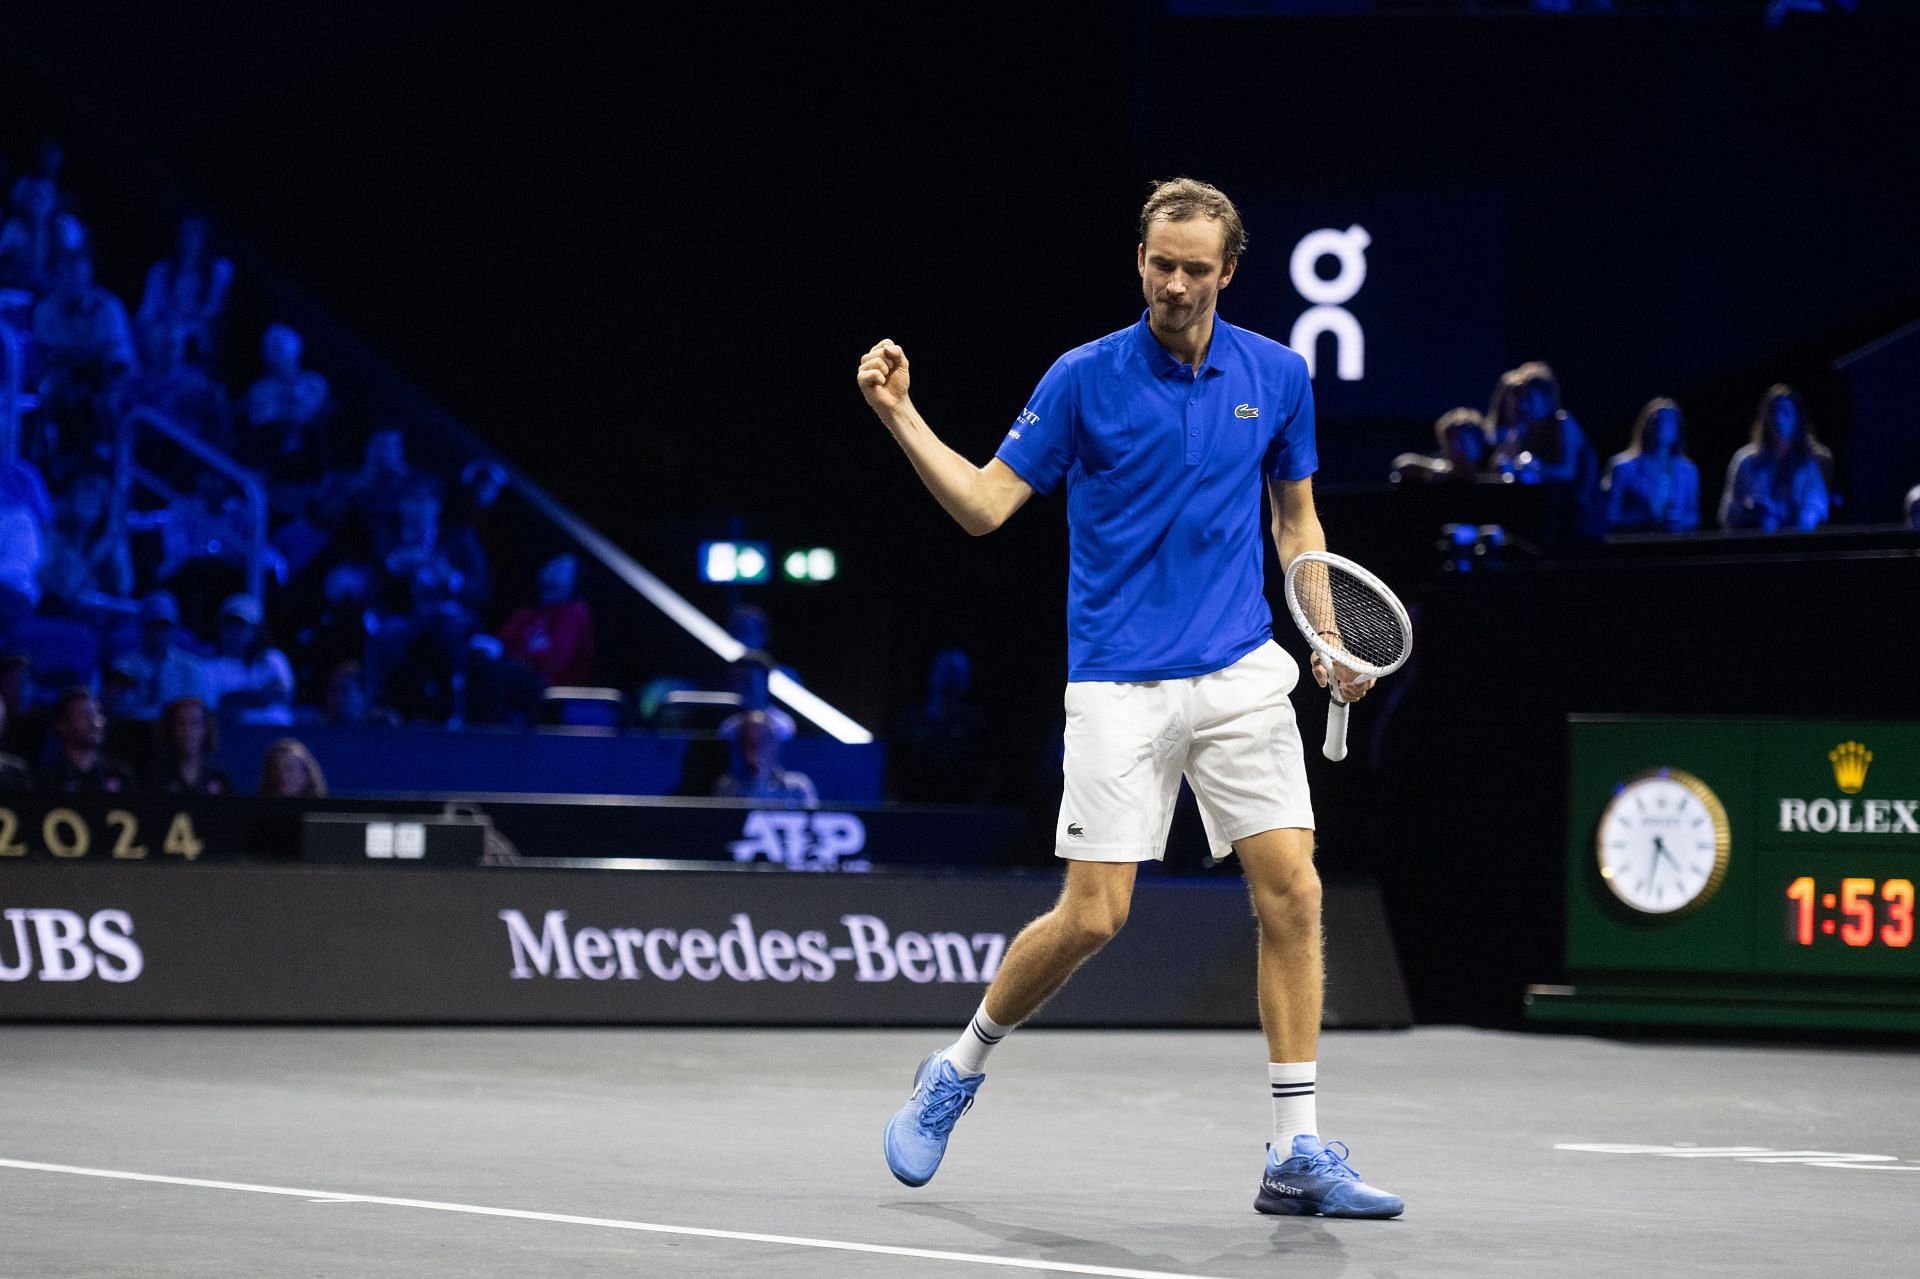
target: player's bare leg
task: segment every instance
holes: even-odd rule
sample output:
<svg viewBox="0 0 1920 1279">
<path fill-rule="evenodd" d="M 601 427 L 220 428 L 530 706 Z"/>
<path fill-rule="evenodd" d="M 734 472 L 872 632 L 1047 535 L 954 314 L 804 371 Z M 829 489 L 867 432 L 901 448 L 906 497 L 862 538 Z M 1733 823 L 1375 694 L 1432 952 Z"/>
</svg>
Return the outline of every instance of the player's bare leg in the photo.
<svg viewBox="0 0 1920 1279">
<path fill-rule="evenodd" d="M 1313 862 L 1313 832 L 1301 829 L 1276 829 L 1242 839 L 1235 844 L 1248 883 L 1259 928 L 1258 1001 L 1271 1062 L 1311 1062 L 1316 1058 L 1322 1007 L 1324 972 L 1322 953 L 1321 884 Z"/>
<path fill-rule="evenodd" d="M 1313 833 L 1303 829 L 1275 829 L 1236 842 L 1259 925 L 1258 1000 L 1269 1049 L 1269 1074 L 1273 1103 L 1273 1132 L 1267 1168 L 1255 1206 L 1262 1213 L 1390 1218 L 1404 1211 L 1401 1199 L 1364 1183 L 1347 1163 L 1344 1143 L 1323 1144 L 1317 1134 L 1317 1054 L 1324 981 L 1321 883 L 1313 862 Z"/>
<path fill-rule="evenodd" d="M 1069 861 L 1062 892 L 1054 907 L 1025 927 L 1010 946 L 978 1012 L 955 1045 L 928 1055 L 916 1073 L 913 1094 L 887 1125 L 883 1144 L 889 1168 L 901 1182 L 917 1187 L 932 1178 L 942 1159 L 954 1124 L 970 1105 L 983 1080 L 986 1055 L 1007 1033 L 1032 1014 L 1071 977 L 1074 971 L 1117 933 L 1126 920 L 1135 876 L 1135 864 Z"/>
<path fill-rule="evenodd" d="M 1069 861 L 1062 892 L 1054 908 L 1025 926 L 1010 946 L 986 994 L 985 1007 L 995 1024 L 1012 1027 L 1028 1019 L 1068 980 L 1076 969 L 1116 935 L 1127 919 L 1136 872 L 1136 864 Z"/>
</svg>

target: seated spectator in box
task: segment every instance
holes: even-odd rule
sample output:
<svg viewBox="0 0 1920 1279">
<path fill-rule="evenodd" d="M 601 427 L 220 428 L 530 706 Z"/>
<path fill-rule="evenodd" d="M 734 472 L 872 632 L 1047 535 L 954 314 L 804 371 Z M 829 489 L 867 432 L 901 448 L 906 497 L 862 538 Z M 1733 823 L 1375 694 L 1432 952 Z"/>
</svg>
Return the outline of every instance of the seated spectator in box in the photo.
<svg viewBox="0 0 1920 1279">
<path fill-rule="evenodd" d="M 779 761 L 780 734 L 764 712 L 747 712 L 730 719 L 730 769 L 715 783 L 715 797 L 743 799 L 792 808 L 817 808 L 820 801 L 812 781 L 803 773 L 782 768 Z"/>
<path fill-rule="evenodd" d="M 39 568 L 43 599 L 59 602 L 68 612 L 80 610 L 90 596 L 128 597 L 133 589 L 133 572 L 129 547 L 124 528 L 116 527 L 112 519 L 112 477 L 101 470 L 85 470 L 73 479 L 64 498 L 58 502 Z"/>
<path fill-rule="evenodd" d="M 169 702 L 163 709 L 158 724 L 155 766 L 149 789 L 173 795 L 222 795 L 232 793 L 231 777 L 211 759 L 217 740 L 217 723 L 201 699 L 189 696 Z"/>
<path fill-rule="evenodd" d="M 421 484 L 401 502 L 398 542 L 383 558 L 374 588 L 379 629 L 369 631 L 367 645 L 368 682 L 376 698 L 416 717 L 444 719 L 452 712 L 454 676 L 463 669 L 466 645 L 488 593 L 488 568 L 472 536 L 444 545 L 441 539 L 441 503 L 436 489 Z"/>
<path fill-rule="evenodd" d="M 1809 530 L 1824 524 L 1829 516 L 1829 495 L 1816 442 L 1801 398 L 1791 387 L 1777 383 L 1764 394 L 1753 428 L 1751 441 L 1731 455 L 1720 507 L 1720 523 L 1728 529 Z"/>
<path fill-rule="evenodd" d="M 33 326 L 44 369 L 40 387 L 43 413 L 61 424 L 61 452 L 75 457 L 94 452 L 104 458 L 111 453 L 110 411 L 102 401 L 111 386 L 138 365 L 125 308 L 115 295 L 94 283 L 92 258 L 84 248 L 63 253 L 56 265 L 53 290 L 35 308 Z"/>
<path fill-rule="evenodd" d="M 312 485 L 322 480 L 332 462 L 328 433 L 332 408 L 330 386 L 323 374 L 302 368 L 303 343 L 299 333 L 284 324 L 269 325 L 261 341 L 266 373 L 248 389 L 239 454 L 243 461 L 279 485 Z"/>
<path fill-rule="evenodd" d="M 270 643 L 259 598 L 245 593 L 230 596 L 221 607 L 214 655 L 203 661 L 209 691 L 208 704 L 224 715 L 237 711 L 243 723 L 290 725 L 293 721 L 294 676 L 289 658 Z"/>
<path fill-rule="evenodd" d="M 1685 453 L 1685 420 L 1676 401 L 1658 397 L 1644 405 L 1635 424 L 1632 447 L 1610 459 L 1602 486 L 1606 495 L 1607 527 L 1612 532 L 1658 531 L 1676 533 L 1693 531 L 1699 527 L 1699 478 L 1697 465 Z"/>
<path fill-rule="evenodd" d="M 1598 457 L 1578 423 L 1561 405 L 1561 389 L 1549 365 L 1532 361 L 1506 373 L 1499 383 L 1487 418 L 1496 437 L 1492 468 L 1525 483 L 1539 483 L 1560 494 L 1559 533 L 1579 537 L 1597 537 L 1602 530 L 1597 501 Z"/>
<path fill-rule="evenodd" d="M 498 634 L 506 655 L 538 674 L 547 686 L 580 686 L 592 684 L 595 636 L 592 612 L 586 603 L 576 597 L 578 561 L 572 554 L 562 554 L 547 562 L 539 576 L 539 604 L 516 608 Z"/>
<path fill-rule="evenodd" d="M 147 273 L 142 299 L 136 318 L 141 326 L 162 326 L 180 333 L 183 357 L 210 363 L 217 354 L 219 323 L 234 270 L 226 258 L 210 256 L 207 246 L 207 223 L 201 218 L 186 218 L 180 223 L 174 254 L 155 263 Z"/>
<path fill-rule="evenodd" d="M 224 453 L 233 449 L 226 392 L 203 371 L 185 360 L 185 331 L 163 322 L 143 323 L 139 331 L 142 363 L 138 371 L 126 373 L 112 388 L 111 405 L 116 418 L 142 406 L 156 412 Z"/>
<path fill-rule="evenodd" d="M 355 661 L 341 661 L 328 673 L 319 708 L 296 711 L 299 722 L 355 727 L 371 725 L 385 727 L 397 725 L 400 718 L 388 708 L 374 705 L 369 697 L 360 664 Z"/>
<path fill-rule="evenodd" d="M 1470 408 L 1458 407 L 1443 415 L 1434 425 L 1440 451 L 1437 455 L 1403 454 L 1394 459 L 1391 476 L 1393 482 L 1470 482 L 1485 472 L 1493 448 L 1483 415 Z"/>
<path fill-rule="evenodd" d="M 15 798 L 31 790 L 34 780 L 32 771 L 21 756 L 0 751 L 0 798 Z M 0 699 L 0 739 L 5 737 L 7 725 L 7 712 L 5 700 Z"/>
<path fill-rule="evenodd" d="M 112 670 L 132 682 L 117 701 L 116 713 L 132 719 L 156 720 L 165 705 L 189 697 L 206 701 L 211 697 L 206 673 L 200 659 L 181 645 L 180 613 L 174 596 L 168 591 L 153 591 L 142 600 L 140 646 L 114 660 Z"/>
<path fill-rule="evenodd" d="M 131 779 L 128 771 L 101 751 L 108 722 L 90 690 L 74 688 L 63 694 L 53 706 L 49 721 L 51 735 L 46 759 L 38 772 L 37 787 L 43 791 L 64 794 L 122 793 L 130 789 Z"/>
<path fill-rule="evenodd" d="M 0 462 L 0 634 L 36 610 L 41 596 L 40 571 L 55 510 L 38 468 L 25 458 L 15 457 Z"/>
<path fill-rule="evenodd" d="M 263 796 L 320 798 L 327 795 L 327 784 L 319 763 L 304 744 L 293 738 L 279 738 L 270 745 L 266 754 L 258 793 Z"/>
</svg>

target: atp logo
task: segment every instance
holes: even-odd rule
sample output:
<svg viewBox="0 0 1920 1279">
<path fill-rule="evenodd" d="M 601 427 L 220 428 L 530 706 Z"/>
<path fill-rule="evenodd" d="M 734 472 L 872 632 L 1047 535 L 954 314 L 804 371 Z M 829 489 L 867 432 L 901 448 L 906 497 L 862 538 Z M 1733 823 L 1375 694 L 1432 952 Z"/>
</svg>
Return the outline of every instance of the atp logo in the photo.
<svg viewBox="0 0 1920 1279">
<path fill-rule="evenodd" d="M 1367 276 L 1366 252 L 1372 240 L 1365 228 L 1355 223 L 1344 231 L 1329 227 L 1310 232 L 1297 243 L 1290 258 L 1290 278 L 1300 296 L 1313 305 L 1296 319 L 1287 344 L 1305 359 L 1310 379 L 1317 374 L 1317 343 L 1322 335 L 1333 335 L 1336 372 L 1341 381 L 1361 381 L 1365 371 L 1365 336 L 1359 322 L 1346 307 L 1360 293 Z M 1318 272 L 1318 263 L 1329 256 L 1339 265 L 1332 279 L 1322 279 Z"/>
<path fill-rule="evenodd" d="M 850 813 L 753 810 L 746 818 L 741 838 L 728 844 L 733 860 L 740 862 L 767 861 L 795 870 L 832 871 L 869 871 L 870 860 L 861 856 L 868 838 L 864 824 L 858 816 Z"/>
</svg>

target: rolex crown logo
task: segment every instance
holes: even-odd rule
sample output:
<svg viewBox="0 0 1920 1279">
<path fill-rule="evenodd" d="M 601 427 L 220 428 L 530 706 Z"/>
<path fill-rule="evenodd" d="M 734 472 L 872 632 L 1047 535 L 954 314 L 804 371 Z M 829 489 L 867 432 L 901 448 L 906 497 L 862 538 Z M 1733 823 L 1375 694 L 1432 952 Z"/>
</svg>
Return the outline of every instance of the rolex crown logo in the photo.
<svg viewBox="0 0 1920 1279">
<path fill-rule="evenodd" d="M 1869 766 L 1873 758 L 1872 752 L 1859 742 L 1850 740 L 1841 743 L 1827 756 L 1833 766 L 1836 783 L 1842 792 L 1849 795 L 1856 794 L 1863 788 Z"/>
</svg>

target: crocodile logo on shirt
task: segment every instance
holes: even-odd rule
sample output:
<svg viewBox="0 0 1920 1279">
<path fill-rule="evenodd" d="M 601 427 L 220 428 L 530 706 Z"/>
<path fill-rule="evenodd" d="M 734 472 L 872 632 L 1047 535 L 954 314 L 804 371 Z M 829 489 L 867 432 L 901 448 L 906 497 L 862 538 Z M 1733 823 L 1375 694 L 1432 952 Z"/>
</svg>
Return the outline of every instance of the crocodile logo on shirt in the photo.
<svg viewBox="0 0 1920 1279">
<path fill-rule="evenodd" d="M 1072 838 L 1084 838 L 1084 829 L 1078 823 L 1070 823 L 1067 828 L 1067 835 Z"/>
<path fill-rule="evenodd" d="M 1234 412 L 1235 417 L 1241 419 L 1253 419 L 1258 417 L 1259 413 L 1258 407 L 1243 403 L 1235 407 Z"/>
</svg>

